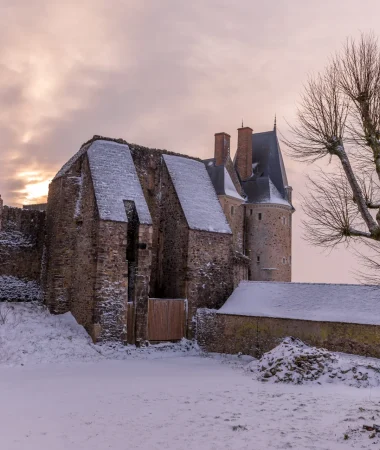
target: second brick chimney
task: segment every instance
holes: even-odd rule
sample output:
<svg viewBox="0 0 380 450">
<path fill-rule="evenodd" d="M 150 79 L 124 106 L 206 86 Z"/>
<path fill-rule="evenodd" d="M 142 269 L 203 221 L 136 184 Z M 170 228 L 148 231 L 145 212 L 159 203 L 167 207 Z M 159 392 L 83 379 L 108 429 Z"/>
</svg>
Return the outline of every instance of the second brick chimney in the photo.
<svg viewBox="0 0 380 450">
<path fill-rule="evenodd" d="M 230 156 L 230 135 L 224 132 L 220 132 L 215 134 L 215 148 L 214 153 L 215 161 L 215 165 L 219 166 L 220 165 L 225 164 L 228 159 Z"/>
<path fill-rule="evenodd" d="M 241 180 L 245 180 L 249 178 L 252 174 L 252 128 L 248 127 L 242 127 L 238 129 L 238 141 L 235 166 L 240 176 Z"/>
</svg>

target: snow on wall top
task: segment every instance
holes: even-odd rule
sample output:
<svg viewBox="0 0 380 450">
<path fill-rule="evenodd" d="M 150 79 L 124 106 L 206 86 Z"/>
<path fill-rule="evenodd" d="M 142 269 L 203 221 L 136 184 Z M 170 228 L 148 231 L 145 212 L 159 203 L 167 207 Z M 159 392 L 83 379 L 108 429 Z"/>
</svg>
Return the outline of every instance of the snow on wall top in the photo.
<svg viewBox="0 0 380 450">
<path fill-rule="evenodd" d="M 26 280 L 22 279 L 12 276 L 0 276 L 0 301 L 29 301 L 42 300 L 42 292 L 40 287 L 36 281 L 30 280 Z"/>
<path fill-rule="evenodd" d="M 81 147 L 81 149 L 68 160 L 57 173 L 53 179 L 53 181 L 59 178 L 65 174 L 80 157 L 87 151 L 88 147 L 88 145 L 84 145 L 86 146 Z"/>
<path fill-rule="evenodd" d="M 30 236 L 28 236 L 18 231 L 12 231 L 0 231 L 0 246 L 13 247 L 33 247 L 34 243 Z"/>
<path fill-rule="evenodd" d="M 135 201 L 136 208 L 140 223 L 147 224 L 151 224 L 152 220 L 150 214 L 140 183 L 128 145 L 120 144 L 111 141 L 99 140 L 95 140 L 87 151 L 99 214 L 101 219 L 120 222 L 127 222 L 127 218 L 124 204 L 124 200 Z"/>
<path fill-rule="evenodd" d="M 190 159 L 177 156 L 167 155 L 163 155 L 164 160 L 169 172 L 189 227 L 191 229 L 231 234 L 231 230 L 229 226 L 218 199 L 211 180 L 203 163 Z"/>
<path fill-rule="evenodd" d="M 303 320 L 380 325 L 380 316 L 377 312 L 380 299 L 380 289 L 373 286 L 330 284 L 289 283 L 273 282 L 254 282 L 242 281 L 219 311 L 219 314 L 296 319 Z"/>
</svg>

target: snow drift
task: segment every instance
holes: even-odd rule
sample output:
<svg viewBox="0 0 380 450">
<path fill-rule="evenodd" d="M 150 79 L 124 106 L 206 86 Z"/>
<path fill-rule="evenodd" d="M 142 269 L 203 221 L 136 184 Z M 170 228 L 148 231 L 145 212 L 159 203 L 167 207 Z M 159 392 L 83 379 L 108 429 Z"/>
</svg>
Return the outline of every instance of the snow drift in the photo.
<svg viewBox="0 0 380 450">
<path fill-rule="evenodd" d="M 265 382 L 300 384 L 338 383 L 358 387 L 371 387 L 380 386 L 380 360 L 352 355 L 331 352 L 313 347 L 307 345 L 298 339 L 288 337 L 278 346 L 271 351 L 264 354 L 260 360 L 251 362 L 247 367 L 250 371 L 255 373 L 258 379 Z"/>
</svg>

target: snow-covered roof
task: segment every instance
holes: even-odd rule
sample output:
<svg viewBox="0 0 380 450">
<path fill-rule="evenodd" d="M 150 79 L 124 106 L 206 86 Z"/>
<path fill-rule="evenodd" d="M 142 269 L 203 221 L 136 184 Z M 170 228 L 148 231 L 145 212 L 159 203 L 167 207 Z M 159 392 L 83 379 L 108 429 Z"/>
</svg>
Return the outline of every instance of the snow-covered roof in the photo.
<svg viewBox="0 0 380 450">
<path fill-rule="evenodd" d="M 285 188 L 288 184 L 285 168 L 277 135 L 276 128 L 270 131 L 252 134 L 252 162 L 253 164 L 257 163 L 257 169 L 262 172 L 262 176 L 269 176 L 282 196 L 285 196 Z"/>
<path fill-rule="evenodd" d="M 334 284 L 320 284 L 273 282 L 254 282 L 242 281 L 219 311 L 217 312 L 221 314 L 296 319 L 303 320 L 352 323 L 380 325 L 380 317 L 378 313 L 380 298 L 380 289 L 373 286 Z"/>
<path fill-rule="evenodd" d="M 87 151 L 89 162 L 100 219 L 105 220 L 123 222 L 127 222 L 127 218 L 124 203 L 125 200 L 134 201 L 139 219 L 140 223 L 151 224 L 152 220 L 150 214 L 140 183 L 132 157 L 128 145 L 120 144 L 111 141 L 101 140 L 95 140 Z"/>
<path fill-rule="evenodd" d="M 248 196 L 247 203 L 258 204 L 265 204 L 282 205 L 287 206 L 291 208 L 290 204 L 282 195 L 278 190 L 275 185 L 272 181 L 270 177 L 266 176 L 262 176 L 257 178 L 253 177 L 250 179 L 242 182 L 244 191 Z"/>
<path fill-rule="evenodd" d="M 269 198 L 267 199 L 267 203 L 285 205 L 290 207 L 291 206 L 288 201 L 284 199 L 270 178 L 269 179 Z"/>
<path fill-rule="evenodd" d="M 242 201 L 244 201 L 244 200 L 237 191 L 228 171 L 225 166 L 224 168 L 224 191 L 227 196 L 238 199 Z"/>
<path fill-rule="evenodd" d="M 164 160 L 172 180 L 187 222 L 190 229 L 202 230 L 206 231 L 231 234 L 231 230 L 218 199 L 211 180 L 203 163 L 191 159 L 178 156 L 167 155 L 163 155 Z"/>
</svg>

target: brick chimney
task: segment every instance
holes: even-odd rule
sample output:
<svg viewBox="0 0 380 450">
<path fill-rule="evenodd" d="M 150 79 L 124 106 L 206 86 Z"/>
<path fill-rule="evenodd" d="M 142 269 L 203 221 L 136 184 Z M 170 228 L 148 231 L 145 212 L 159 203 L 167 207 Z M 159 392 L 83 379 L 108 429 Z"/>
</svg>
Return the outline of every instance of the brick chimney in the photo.
<svg viewBox="0 0 380 450">
<path fill-rule="evenodd" d="M 252 175 L 252 132 L 253 130 L 249 127 L 242 127 L 238 129 L 238 141 L 235 166 L 238 172 L 241 179 L 244 180 L 248 178 Z"/>
<path fill-rule="evenodd" d="M 230 156 L 230 135 L 224 132 L 220 132 L 215 134 L 215 148 L 214 153 L 215 161 L 215 165 L 219 166 L 220 165 L 225 164 L 228 159 Z"/>
<path fill-rule="evenodd" d="M 3 207 L 3 201 L 0 194 L 0 231 L 2 231 L 2 223 Z"/>
</svg>

